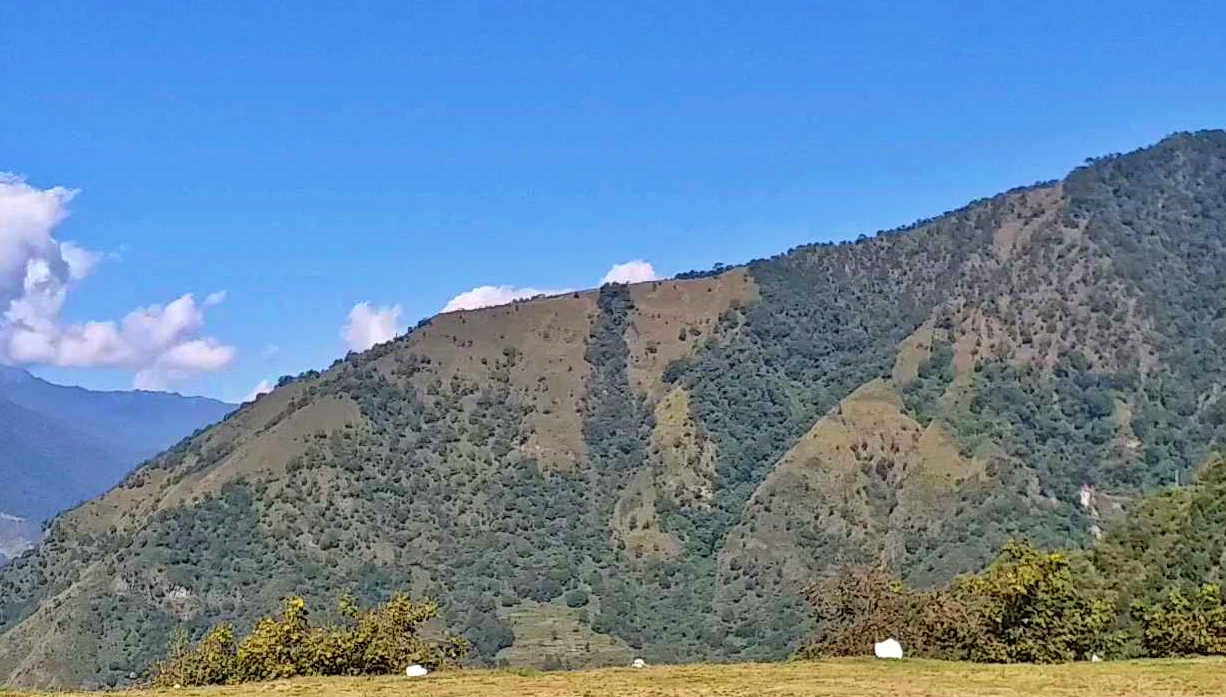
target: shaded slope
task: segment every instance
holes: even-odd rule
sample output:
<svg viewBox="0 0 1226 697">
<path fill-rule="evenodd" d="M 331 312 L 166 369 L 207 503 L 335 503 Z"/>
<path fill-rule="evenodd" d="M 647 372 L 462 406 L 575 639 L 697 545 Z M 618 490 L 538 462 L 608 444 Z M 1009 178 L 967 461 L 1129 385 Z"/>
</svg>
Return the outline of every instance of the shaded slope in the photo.
<svg viewBox="0 0 1226 697">
<path fill-rule="evenodd" d="M 97 392 L 52 384 L 15 368 L 0 366 L 0 482 L 0 512 L 25 518 L 36 525 L 49 516 L 113 487 L 133 467 L 199 428 L 220 419 L 235 407 L 212 399 L 182 397 L 174 394 L 143 392 Z"/>
<path fill-rule="evenodd" d="M 5 484 L 0 489 L 0 511 L 38 521 L 113 486 L 123 475 L 124 470 L 136 465 L 136 459 L 126 459 L 106 443 L 61 421 L 29 410 L 0 398 L 0 479 Z"/>
</svg>

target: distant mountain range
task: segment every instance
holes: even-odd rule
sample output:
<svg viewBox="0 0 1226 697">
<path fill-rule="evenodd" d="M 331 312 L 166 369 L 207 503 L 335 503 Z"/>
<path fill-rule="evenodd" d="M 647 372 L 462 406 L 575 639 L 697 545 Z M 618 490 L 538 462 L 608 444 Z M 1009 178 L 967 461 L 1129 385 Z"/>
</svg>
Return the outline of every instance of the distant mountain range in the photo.
<svg viewBox="0 0 1226 697">
<path fill-rule="evenodd" d="M 33 543 L 42 521 L 63 510 L 111 488 L 138 464 L 202 427 L 219 420 L 236 407 L 213 399 L 143 391 L 102 392 L 52 384 L 20 369 L 0 365 L 0 563 Z"/>
</svg>

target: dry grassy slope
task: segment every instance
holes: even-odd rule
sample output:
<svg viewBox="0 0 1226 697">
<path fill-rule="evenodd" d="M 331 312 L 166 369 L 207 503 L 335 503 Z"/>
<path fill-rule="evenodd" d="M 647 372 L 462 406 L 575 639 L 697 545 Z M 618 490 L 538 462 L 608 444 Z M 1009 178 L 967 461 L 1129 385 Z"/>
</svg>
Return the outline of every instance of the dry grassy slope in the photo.
<svg viewBox="0 0 1226 697">
<path fill-rule="evenodd" d="M 930 357 L 936 335 L 933 320 L 929 319 L 900 343 L 891 376 L 891 381 L 896 387 L 900 387 L 916 379 L 920 367 Z M 940 334 L 944 337 L 945 331 Z"/>
<path fill-rule="evenodd" d="M 659 497 L 667 497 L 677 506 L 709 507 L 713 494 L 717 453 L 715 444 L 701 432 L 691 413 L 689 393 L 678 385 L 666 393 L 655 407 L 655 426 L 652 433 L 647 466 L 638 471 L 617 502 L 613 522 L 614 539 L 630 558 L 673 558 L 682 551 L 682 542 L 662 528 L 656 506 Z"/>
<path fill-rule="evenodd" d="M 672 556 L 681 550 L 677 539 L 661 531 L 653 503 L 660 490 L 671 496 L 681 493 L 689 500 L 710 498 L 710 480 L 714 466 L 714 445 L 699 439 L 684 391 L 664 392 L 663 371 L 674 360 L 692 354 L 715 327 L 722 312 L 758 297 L 753 280 L 742 268 L 715 277 L 642 283 L 630 287 L 635 308 L 626 336 L 631 384 L 655 405 L 657 428 L 652 440 L 652 463 L 637 473 L 620 500 L 614 516 L 615 541 L 620 541 L 633 556 Z M 479 382 L 510 346 L 521 354 L 510 376 L 517 393 L 535 408 L 528 417 L 529 439 L 520 449 L 546 468 L 573 468 L 584 458 L 582 419 L 588 369 L 584 359 L 587 338 L 597 314 L 595 291 L 584 291 L 493 308 L 444 314 L 410 335 L 403 350 L 430 358 L 430 367 L 414 379 L 420 389 L 436 378 L 445 382 L 458 373 Z"/>
<path fill-rule="evenodd" d="M 658 497 L 667 497 L 680 506 L 708 506 L 713 494 L 716 447 L 697 425 L 691 412 L 690 396 L 683 388 L 666 385 L 661 378 L 665 368 L 673 361 L 689 355 L 714 332 L 720 315 L 732 307 L 750 302 L 758 296 L 754 281 L 743 268 L 697 282 L 671 280 L 638 285 L 631 288 L 635 311 L 627 336 L 631 386 L 654 403 L 655 428 L 651 434 L 648 465 L 637 472 L 618 500 L 612 521 L 614 541 L 632 558 L 672 558 L 682 552 L 682 542 L 662 528 L 656 506 Z"/>
<path fill-rule="evenodd" d="M 731 533 L 721 557 L 721 587 L 735 590 L 759 569 L 774 569 L 790 586 L 812 578 L 819 567 L 832 561 L 895 561 L 901 554 L 902 537 L 906 531 L 925 532 L 949 515 L 955 502 L 951 495 L 958 484 L 982 474 L 983 462 L 962 457 L 956 444 L 936 421 L 925 428 L 904 413 L 900 398 L 885 381 L 874 380 L 849 395 L 791 448 L 753 495 L 736 529 Z M 813 535 L 827 535 L 834 543 L 825 550 L 829 557 L 813 557 Z M 884 493 L 888 505 L 879 504 Z"/>
<path fill-rule="evenodd" d="M 532 435 L 520 448 L 547 468 L 576 466 L 583 456 L 582 417 L 588 367 L 584 359 L 585 345 L 596 311 L 594 290 L 492 308 L 441 315 L 403 340 L 377 366 L 391 379 L 395 354 L 416 354 L 429 362 L 413 380 L 426 400 L 431 381 L 448 381 L 456 374 L 479 384 L 509 349 L 520 354 L 509 377 L 515 393 L 534 407 L 528 418 Z M 122 485 L 60 517 L 55 524 L 68 535 L 105 535 L 109 529 L 130 530 L 143 526 L 158 511 L 193 502 L 237 478 L 269 484 L 268 496 L 274 498 L 283 485 L 286 463 L 303 454 L 312 442 L 340 430 L 365 431 L 368 427 L 355 402 L 344 396 L 317 396 L 310 392 L 335 371 L 328 371 L 316 378 L 299 380 L 262 397 L 191 440 L 181 460 L 166 455 L 135 473 Z M 180 598 L 158 569 L 132 569 L 108 557 L 65 576 L 66 588 L 0 637 L 0 675 L 15 684 L 71 684 L 84 676 L 63 673 L 73 657 L 95 655 L 105 636 L 79 622 L 81 606 L 116 593 L 149 595 L 149 601 L 186 620 L 204 605 L 203 598 Z M 648 394 L 659 400 L 660 373 L 671 360 L 693 350 L 725 309 L 754 297 L 753 281 L 739 270 L 723 277 L 643 284 L 632 289 L 639 306 L 626 339 L 634 357 L 634 380 Z M 653 466 L 644 469 L 648 492 L 662 482 L 698 490 L 713 465 L 712 454 L 697 443 L 684 394 L 659 402 L 660 426 Z M 518 609 L 517 621 L 531 625 L 534 612 L 549 620 L 550 606 Z M 376 561 L 394 551 L 379 543 L 355 552 Z M 268 507 L 274 518 L 281 510 L 275 503 Z M 326 498 L 327 481 L 316 482 Z M 670 453 L 666 442 L 685 451 Z M 601 655 L 618 647 L 615 641 Z M 611 640 L 595 638 L 601 646 Z"/>
<path fill-rule="evenodd" d="M 1066 201 L 1061 183 L 1014 192 L 1007 197 L 1008 213 L 994 232 L 992 248 L 970 259 L 958 279 L 951 279 L 955 289 L 949 301 L 934 314 L 938 326 L 948 329 L 954 343 L 955 359 L 959 372 L 966 372 L 985 358 L 1003 358 L 1018 362 L 1037 362 L 1050 366 L 1062 354 L 1074 349 L 1083 352 L 1095 369 L 1115 370 L 1139 363 L 1141 370 L 1153 365 L 1158 356 L 1148 339 L 1154 328 L 1142 314 L 1134 291 L 1112 275 L 1111 260 L 1087 237 L 1081 223 L 1072 223 L 1065 218 Z M 1116 305 L 1110 312 L 1101 308 L 1105 300 Z M 986 287 L 998 288 L 989 295 L 979 290 Z"/>
<path fill-rule="evenodd" d="M 514 388 L 535 407 L 529 418 L 532 435 L 522 449 L 545 466 L 575 466 L 583 456 L 582 405 L 586 388 L 585 344 L 596 313 L 594 290 L 488 308 L 444 314 L 409 335 L 395 353 L 413 353 L 429 359 L 429 367 L 414 379 L 421 391 L 434 378 L 445 382 L 458 374 L 478 382 L 510 348 L 522 355 L 510 375 Z M 320 378 L 293 383 L 264 396 L 192 440 L 202 455 L 188 454 L 176 469 L 145 468 L 119 487 L 59 518 L 58 524 L 94 532 L 140 525 L 153 512 L 211 492 L 238 476 L 255 480 L 279 478 L 289 460 L 300 454 L 313 437 L 364 422 L 356 404 L 343 397 L 308 398 L 307 389 L 329 375 L 326 371 Z M 739 270 L 720 277 L 639 284 L 631 289 L 639 306 L 627 339 L 633 356 L 635 380 L 646 393 L 659 395 L 660 375 L 670 361 L 691 352 L 723 311 L 756 295 L 751 277 Z M 228 453 L 206 468 L 182 477 L 177 473 L 196 469 L 200 458 L 221 452 Z M 680 341 L 677 327 L 697 330 Z"/>
<path fill-rule="evenodd" d="M 415 378 L 419 388 L 435 377 L 446 383 L 455 374 L 480 382 L 509 347 L 519 352 L 521 358 L 512 371 L 511 380 L 516 392 L 536 408 L 528 418 L 533 434 L 523 449 L 545 467 L 574 468 L 582 459 L 584 453 L 581 404 L 586 392 L 585 345 L 597 312 L 595 292 L 589 291 L 441 315 L 411 334 L 398 352 L 412 352 L 430 359 L 430 369 Z"/>
<path fill-rule="evenodd" d="M 669 391 L 655 409 L 656 424 L 652 434 L 650 454 L 658 464 L 658 483 L 672 489 L 668 492 L 679 505 L 708 506 L 713 496 L 714 476 L 717 458 L 716 446 L 702 430 L 692 415 L 689 392 L 678 386 Z"/>
<path fill-rule="evenodd" d="M 298 409 L 288 409 L 289 403 L 304 394 L 306 385 L 294 384 L 260 398 L 256 403 L 245 406 L 229 419 L 209 429 L 195 439 L 200 454 L 189 453 L 179 465 L 173 468 L 147 467 L 139 470 L 122 485 L 60 517 L 56 524 L 89 532 L 102 532 L 113 526 L 123 529 L 141 526 L 155 512 L 215 492 L 222 484 L 237 478 L 267 479 L 283 474 L 287 462 L 302 451 L 313 436 L 364 421 L 355 404 L 346 399 L 331 397 L 313 401 Z M 209 467 L 195 471 L 201 459 L 220 453 L 226 454 Z"/>
<path fill-rule="evenodd" d="M 632 386 L 654 401 L 660 399 L 667 387 L 661 380 L 663 372 L 670 362 L 693 353 L 697 345 L 711 335 L 721 314 L 734 305 L 743 305 L 757 298 L 759 294 L 752 278 L 742 267 L 714 277 L 691 280 L 670 280 L 633 285 L 631 294 L 636 310 L 626 337 L 630 354 L 629 366 Z"/>
<path fill-rule="evenodd" d="M 592 631 L 585 619 L 598 609 L 593 605 L 580 609 L 573 609 L 555 604 L 544 604 L 527 601 L 513 608 L 503 609 L 500 613 L 509 623 L 515 636 L 514 644 L 498 653 L 498 659 L 507 661 L 510 665 L 543 668 L 553 659 L 563 666 L 572 669 L 626 665 L 634 659 L 634 651 L 622 640 Z"/>
<path fill-rule="evenodd" d="M 532 435 L 522 450 L 546 467 L 575 467 L 584 457 L 582 418 L 588 372 L 585 360 L 586 343 L 597 314 L 596 291 L 590 290 L 477 310 L 453 312 L 436 317 L 427 325 L 413 332 L 397 351 L 415 353 L 430 359 L 430 369 L 414 378 L 419 388 L 436 378 L 445 382 L 457 374 L 479 381 L 511 347 L 521 356 L 510 376 L 517 393 L 535 407 L 528 419 Z M 753 280 L 744 270 L 738 269 L 717 277 L 642 283 L 630 287 L 635 309 L 626 338 L 630 353 L 631 382 L 654 402 L 662 397 L 661 374 L 672 360 L 691 354 L 727 309 L 757 297 Z M 380 361 L 390 369 L 392 356 Z"/>
<path fill-rule="evenodd" d="M 660 524 L 656 505 L 658 493 L 657 489 L 656 472 L 650 467 L 637 471 L 615 505 L 612 524 L 614 542 L 633 560 L 647 557 L 667 559 L 674 558 L 682 552 L 683 545 L 674 535 L 663 530 Z"/>
</svg>

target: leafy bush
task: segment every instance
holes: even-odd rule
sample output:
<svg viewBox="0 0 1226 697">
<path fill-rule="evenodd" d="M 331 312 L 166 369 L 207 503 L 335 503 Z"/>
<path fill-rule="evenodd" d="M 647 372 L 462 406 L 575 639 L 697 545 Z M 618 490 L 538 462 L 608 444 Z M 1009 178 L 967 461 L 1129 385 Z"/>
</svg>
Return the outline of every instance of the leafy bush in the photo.
<svg viewBox="0 0 1226 697">
<path fill-rule="evenodd" d="M 299 597 L 291 597 L 286 600 L 280 617 L 269 617 L 261 619 L 250 634 L 239 644 L 234 661 L 235 671 L 227 678 L 227 682 L 244 682 L 285 678 L 316 673 L 313 655 L 318 644 L 323 643 L 320 633 L 312 631 L 307 619 L 305 601 Z"/>
<path fill-rule="evenodd" d="M 467 652 L 467 642 L 458 638 L 448 638 L 437 646 L 419 636 L 420 627 L 438 616 L 439 607 L 431 602 L 417 602 L 402 594 L 396 594 L 384 605 L 363 612 L 348 595 L 341 600 L 341 611 L 348 621 L 340 626 L 314 627 L 309 623 L 305 600 L 299 597 L 287 597 L 280 616 L 262 618 L 251 632 L 237 644 L 230 625 L 217 625 L 194 646 L 188 646 L 182 633 L 178 634 L 167 658 L 156 666 L 154 684 L 160 687 L 229 684 L 312 675 L 370 675 L 395 673 L 414 663 L 434 668 L 456 665 Z"/>
<path fill-rule="evenodd" d="M 1082 589 L 1065 554 L 1043 552 L 1026 543 L 1009 542 L 994 564 L 982 573 L 961 577 L 945 588 L 926 592 L 911 590 L 889 572 L 854 569 L 812 586 L 808 595 L 818 619 L 819 634 L 799 655 L 806 658 L 870 654 L 874 643 L 890 637 L 900 640 L 911 656 L 1003 663 L 1021 662 L 1050 663 L 1076 660 L 1114 644 L 1110 628 L 1115 615 L 1111 604 Z"/>
<path fill-rule="evenodd" d="M 926 618 L 936 618 L 935 608 L 943 604 L 941 594 L 919 592 L 906 587 L 898 577 L 887 571 L 865 567 L 843 567 L 829 577 L 810 586 L 806 594 L 816 616 L 819 632 L 817 638 L 801 650 L 800 656 L 806 658 L 823 658 L 872 654 L 874 643 L 890 637 L 899 639 L 911 654 L 937 656 L 941 651 L 931 643 L 935 633 Z"/>
<path fill-rule="evenodd" d="M 1226 600 L 1218 584 L 1205 584 L 1190 596 L 1178 588 L 1171 589 L 1160 604 L 1139 602 L 1133 605 L 1132 616 L 1138 625 L 1142 648 L 1145 655 L 1151 657 L 1171 657 L 1195 655 L 1226 655 Z"/>
<path fill-rule="evenodd" d="M 1009 542 L 993 565 L 982 573 L 956 579 L 949 591 L 955 602 L 967 609 L 966 616 L 971 620 L 955 651 L 971 661 L 1053 663 L 1087 658 L 1093 651 L 1103 651 L 1109 642 L 1109 630 L 1115 615 L 1111 603 L 1093 597 L 1080 587 L 1066 555 L 1057 552 L 1047 553 L 1025 543 Z"/>
<path fill-rule="evenodd" d="M 179 630 L 176 634 L 166 659 L 156 667 L 157 675 L 154 683 L 160 686 L 225 684 L 235 674 L 236 652 L 233 628 L 226 623 L 213 628 L 194 646 L 188 645 L 185 631 Z"/>
</svg>

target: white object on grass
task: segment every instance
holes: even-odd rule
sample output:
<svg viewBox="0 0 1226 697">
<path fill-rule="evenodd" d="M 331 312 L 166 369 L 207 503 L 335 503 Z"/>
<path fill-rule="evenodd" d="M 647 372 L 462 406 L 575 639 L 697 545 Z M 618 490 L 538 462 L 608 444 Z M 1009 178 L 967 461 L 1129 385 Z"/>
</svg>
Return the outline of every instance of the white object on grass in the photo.
<svg viewBox="0 0 1226 697">
<path fill-rule="evenodd" d="M 429 673 L 428 669 L 418 664 L 414 664 L 407 667 L 405 673 L 407 677 L 424 677 Z"/>
<path fill-rule="evenodd" d="M 899 659 L 903 658 L 903 650 L 901 644 L 893 638 L 874 644 L 874 650 L 875 656 L 879 658 L 894 659 Z"/>
<path fill-rule="evenodd" d="M 1092 653 L 1090 659 L 1091 662 L 1101 662 L 1102 658 L 1096 653 Z"/>
<path fill-rule="evenodd" d="M 643 668 L 647 666 L 644 660 L 640 658 L 635 658 L 632 664 L 632 667 L 637 668 Z"/>
</svg>

